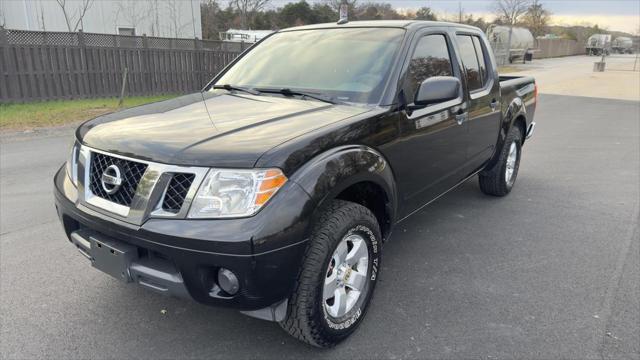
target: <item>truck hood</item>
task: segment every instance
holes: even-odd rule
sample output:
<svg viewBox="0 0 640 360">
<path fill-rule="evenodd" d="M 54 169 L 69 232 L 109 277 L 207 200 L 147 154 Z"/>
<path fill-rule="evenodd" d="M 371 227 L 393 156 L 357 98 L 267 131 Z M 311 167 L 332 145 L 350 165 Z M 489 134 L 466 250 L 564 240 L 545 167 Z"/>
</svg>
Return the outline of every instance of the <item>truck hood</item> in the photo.
<svg viewBox="0 0 640 360">
<path fill-rule="evenodd" d="M 188 95 L 165 101 L 145 105 L 101 116 L 82 124 L 77 132 L 77 137 L 83 144 L 96 149 L 145 160 L 178 165 L 232 167 L 252 167 L 263 153 L 286 141 L 329 124 L 366 112 L 368 108 L 345 105 L 334 105 L 323 102 L 276 96 L 258 96 L 238 94 L 204 92 Z"/>
</svg>

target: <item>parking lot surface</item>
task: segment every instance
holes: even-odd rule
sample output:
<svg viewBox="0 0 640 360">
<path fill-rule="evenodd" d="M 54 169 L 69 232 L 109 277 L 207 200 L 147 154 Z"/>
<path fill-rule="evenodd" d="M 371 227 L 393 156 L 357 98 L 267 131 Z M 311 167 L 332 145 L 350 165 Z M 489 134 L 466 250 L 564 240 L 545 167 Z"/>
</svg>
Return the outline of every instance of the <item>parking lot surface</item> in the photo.
<svg viewBox="0 0 640 360">
<path fill-rule="evenodd" d="M 383 248 L 383 270 L 368 315 L 355 335 L 332 350 L 316 350 L 292 339 L 275 324 L 250 318 L 233 311 L 166 297 L 120 282 L 91 268 L 89 264 L 66 240 L 53 208 L 52 175 L 66 158 L 72 131 L 66 130 L 16 140 L 4 136 L 0 145 L 0 318 L 0 357 L 5 358 L 340 358 L 581 358 L 640 358 L 640 255 L 638 230 L 640 187 L 640 102 L 543 94 L 536 115 L 536 135 L 525 145 L 515 190 L 506 198 L 493 198 L 481 194 L 475 178 L 397 226 L 390 242 Z"/>
<path fill-rule="evenodd" d="M 520 72 L 507 75 L 530 75 L 535 77 L 539 85 L 540 92 L 551 94 L 631 100 L 640 101 L 640 58 L 635 54 L 615 54 L 605 58 L 606 66 L 606 72 L 593 72 L 593 63 L 603 59 L 599 56 L 575 56 L 559 58 L 537 59 L 530 63 L 514 65 Z"/>
</svg>

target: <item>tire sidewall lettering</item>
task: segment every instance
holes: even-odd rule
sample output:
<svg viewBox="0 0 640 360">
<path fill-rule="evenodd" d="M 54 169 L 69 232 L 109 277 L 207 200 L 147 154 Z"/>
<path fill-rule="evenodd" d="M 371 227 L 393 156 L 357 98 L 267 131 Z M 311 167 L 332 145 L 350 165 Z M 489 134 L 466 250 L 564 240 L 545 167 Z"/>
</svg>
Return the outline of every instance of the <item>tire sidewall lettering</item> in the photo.
<svg viewBox="0 0 640 360">
<path fill-rule="evenodd" d="M 366 242 L 369 253 L 371 259 L 369 264 L 371 271 L 369 278 L 369 284 L 366 294 L 362 294 L 362 296 L 370 297 L 372 292 L 374 283 L 376 282 L 380 261 L 379 257 L 380 249 L 380 243 L 373 231 L 368 226 L 359 224 L 347 231 L 343 237 L 347 237 L 355 233 L 359 233 L 366 236 L 368 240 Z M 333 321 L 327 312 L 321 301 L 322 313 L 326 324 L 330 329 L 338 331 L 348 329 L 358 322 L 364 312 L 361 306 L 358 306 L 352 310 L 352 315 L 341 322 L 337 323 Z M 367 300 L 362 303 L 366 305 L 368 301 Z"/>
</svg>

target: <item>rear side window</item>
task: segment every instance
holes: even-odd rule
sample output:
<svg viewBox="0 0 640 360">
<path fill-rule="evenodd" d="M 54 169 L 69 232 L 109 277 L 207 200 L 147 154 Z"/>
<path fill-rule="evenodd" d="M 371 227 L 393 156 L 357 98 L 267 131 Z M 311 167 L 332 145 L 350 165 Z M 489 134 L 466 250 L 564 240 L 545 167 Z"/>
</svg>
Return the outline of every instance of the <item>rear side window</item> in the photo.
<svg viewBox="0 0 640 360">
<path fill-rule="evenodd" d="M 407 76 L 404 86 L 405 96 L 408 101 L 413 101 L 416 92 L 420 84 L 425 80 L 434 76 L 453 76 L 452 67 L 447 42 L 444 35 L 439 34 L 435 35 L 428 35 L 421 38 L 416 47 L 410 62 Z"/>
<path fill-rule="evenodd" d="M 472 38 L 474 45 L 480 69 L 480 74 L 483 87 L 487 84 L 487 79 L 488 81 L 486 62 L 483 51 L 483 49 L 480 38 L 476 36 L 472 36 Z"/>
<path fill-rule="evenodd" d="M 457 38 L 460 51 L 460 56 L 464 66 L 465 70 L 468 89 L 470 91 L 474 91 L 483 87 L 481 72 L 480 66 L 472 37 L 467 35 L 458 35 Z"/>
</svg>

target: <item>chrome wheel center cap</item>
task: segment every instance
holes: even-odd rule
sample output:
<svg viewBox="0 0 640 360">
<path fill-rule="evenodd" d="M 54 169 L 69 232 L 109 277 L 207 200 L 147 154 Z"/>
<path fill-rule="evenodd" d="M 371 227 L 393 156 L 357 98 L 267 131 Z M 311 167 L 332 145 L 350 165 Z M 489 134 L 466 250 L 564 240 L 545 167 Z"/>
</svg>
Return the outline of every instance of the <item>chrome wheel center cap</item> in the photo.
<svg viewBox="0 0 640 360">
<path fill-rule="evenodd" d="M 336 274 L 336 281 L 338 286 L 340 287 L 344 287 L 348 282 L 353 270 L 347 263 L 344 263 L 337 267 Z"/>
</svg>

